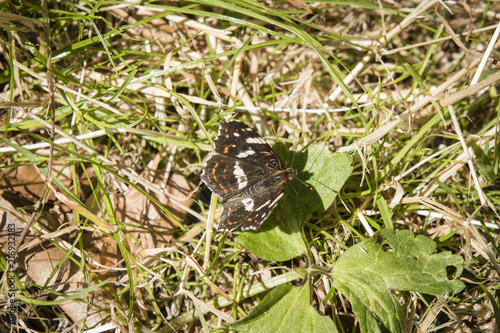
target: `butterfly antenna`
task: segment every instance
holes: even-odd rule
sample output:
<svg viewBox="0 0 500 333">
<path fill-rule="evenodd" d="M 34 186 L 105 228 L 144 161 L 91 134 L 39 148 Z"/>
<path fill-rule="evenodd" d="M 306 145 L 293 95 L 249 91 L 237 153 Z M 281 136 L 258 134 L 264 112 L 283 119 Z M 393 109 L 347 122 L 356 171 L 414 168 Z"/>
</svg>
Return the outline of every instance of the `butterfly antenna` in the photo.
<svg viewBox="0 0 500 333">
<path fill-rule="evenodd" d="M 313 188 L 302 180 L 300 178 L 296 177 L 296 179 L 310 190 L 313 190 Z"/>
</svg>

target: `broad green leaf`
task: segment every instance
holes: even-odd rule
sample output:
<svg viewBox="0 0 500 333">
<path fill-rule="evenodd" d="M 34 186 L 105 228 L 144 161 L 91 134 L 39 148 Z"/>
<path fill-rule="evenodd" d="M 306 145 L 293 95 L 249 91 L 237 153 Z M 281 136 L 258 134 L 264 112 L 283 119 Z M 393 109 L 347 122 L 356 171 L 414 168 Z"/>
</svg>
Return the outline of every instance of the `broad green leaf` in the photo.
<svg viewBox="0 0 500 333">
<path fill-rule="evenodd" d="M 290 285 L 282 285 L 272 290 L 254 309 L 250 314 L 241 320 L 236 322 L 231 325 L 236 331 L 245 332 L 271 333 L 310 332 L 314 333 L 319 332 L 328 332 L 334 333 L 338 331 L 331 318 L 320 315 L 310 304 L 310 285 L 306 283 L 300 287 L 294 287 Z"/>
<path fill-rule="evenodd" d="M 304 221 L 312 212 L 317 211 L 321 213 L 325 211 L 333 202 L 336 196 L 345 183 L 352 172 L 352 158 L 347 154 L 334 154 L 330 152 L 325 144 L 316 144 L 309 146 L 305 153 L 297 153 L 294 158 L 289 151 L 282 145 L 277 145 L 276 150 L 285 161 L 290 158 L 294 160 L 293 166 L 298 172 L 297 178 L 311 186 L 312 190 L 303 185 L 299 180 L 295 180 L 290 183 L 294 190 L 287 191 L 288 196 L 282 200 L 285 204 L 278 206 L 276 210 L 287 220 L 287 224 L 290 225 L 289 220 L 296 222 L 299 230 L 301 229 Z"/>
<path fill-rule="evenodd" d="M 332 285 L 336 288 L 349 299 L 353 310 L 357 315 L 361 328 L 361 332 L 383 332 L 404 333 L 405 321 L 404 313 L 401 306 L 397 300 L 385 286 L 382 278 L 375 275 L 371 276 L 368 274 L 360 274 L 334 280 Z"/>
<path fill-rule="evenodd" d="M 273 147 L 284 161 L 293 160 L 293 168 L 297 170 L 297 178 L 308 184 L 313 189 L 309 188 L 296 179 L 292 180 L 284 196 L 275 210 L 257 232 L 248 231 L 240 234 L 237 238 L 238 241 L 256 255 L 265 259 L 275 261 L 283 261 L 292 259 L 301 255 L 307 250 L 300 234 L 303 223 L 310 214 L 315 211 L 324 212 L 333 202 L 336 196 L 352 172 L 351 157 L 346 154 L 333 154 L 327 149 L 326 144 L 312 145 L 304 152 L 294 154 L 289 152 L 283 144 L 278 144 Z"/>
<path fill-rule="evenodd" d="M 354 310 L 358 316 L 362 332 L 404 332 L 404 314 L 398 302 L 391 294 L 391 290 L 404 291 L 412 291 L 433 295 L 458 292 L 464 288 L 464 284 L 458 280 L 450 280 L 446 272 L 447 267 L 456 267 L 455 276 L 461 275 L 463 260 L 459 255 L 453 255 L 449 252 L 433 253 L 436 249 L 434 241 L 424 236 L 416 236 L 410 231 L 395 231 L 391 229 L 384 229 L 374 234 L 372 238 L 348 249 L 340 258 L 332 270 L 333 284 L 338 289 L 350 300 Z"/>
<path fill-rule="evenodd" d="M 283 228 L 277 225 L 277 215 L 273 213 L 265 222 L 266 226 L 263 225 L 258 232 L 247 231 L 238 235 L 237 240 L 240 243 L 248 249 L 254 254 L 267 260 L 274 261 L 286 261 L 302 255 L 307 250 L 301 236 L 300 232 L 289 233 L 283 230 Z"/>
</svg>

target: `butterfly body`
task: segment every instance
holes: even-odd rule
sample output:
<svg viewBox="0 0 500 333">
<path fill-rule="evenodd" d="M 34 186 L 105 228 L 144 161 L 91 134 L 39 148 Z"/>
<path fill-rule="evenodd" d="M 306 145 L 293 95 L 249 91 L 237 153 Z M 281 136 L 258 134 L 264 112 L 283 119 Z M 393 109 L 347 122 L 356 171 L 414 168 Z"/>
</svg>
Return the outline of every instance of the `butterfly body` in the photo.
<svg viewBox="0 0 500 333">
<path fill-rule="evenodd" d="M 291 168 L 286 169 L 278 171 L 268 177 L 261 180 L 249 187 L 243 192 L 242 196 L 245 197 L 250 197 L 250 196 L 262 193 L 263 194 L 271 188 L 284 186 L 286 188 L 288 182 L 294 178 L 296 174 L 295 170 Z"/>
<path fill-rule="evenodd" d="M 277 205 L 289 183 L 296 176 L 296 171 L 291 168 L 286 168 L 281 160 L 268 143 L 256 132 L 245 124 L 234 120 L 222 122 L 219 128 L 219 132 L 215 142 L 215 150 L 218 154 L 208 158 L 201 175 L 201 180 L 224 201 L 222 213 L 217 230 L 222 231 L 231 231 L 239 227 L 243 230 L 257 230 Z"/>
</svg>

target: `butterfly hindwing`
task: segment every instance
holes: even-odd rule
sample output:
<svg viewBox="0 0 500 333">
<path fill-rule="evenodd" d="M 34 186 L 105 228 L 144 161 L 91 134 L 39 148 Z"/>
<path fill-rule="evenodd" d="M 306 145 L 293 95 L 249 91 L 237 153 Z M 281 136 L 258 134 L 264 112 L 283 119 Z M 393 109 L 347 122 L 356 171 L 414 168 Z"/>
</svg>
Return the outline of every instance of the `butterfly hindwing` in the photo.
<svg viewBox="0 0 500 333">
<path fill-rule="evenodd" d="M 242 231 L 249 230 L 258 230 L 277 205 L 283 195 L 288 183 L 288 178 L 272 187 L 261 187 L 260 191 L 256 192 L 249 196 L 236 199 L 227 202 L 223 204 L 223 209 L 217 231 L 230 231 L 240 227 Z"/>
</svg>

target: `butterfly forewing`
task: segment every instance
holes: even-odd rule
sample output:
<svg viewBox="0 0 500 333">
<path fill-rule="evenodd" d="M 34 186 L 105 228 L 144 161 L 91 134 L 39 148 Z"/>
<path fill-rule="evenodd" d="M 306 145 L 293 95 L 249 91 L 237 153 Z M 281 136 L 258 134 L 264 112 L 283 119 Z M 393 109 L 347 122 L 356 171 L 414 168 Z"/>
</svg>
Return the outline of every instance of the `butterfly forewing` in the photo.
<svg viewBox="0 0 500 333">
<path fill-rule="evenodd" d="M 252 128 L 245 124 L 237 121 L 229 121 L 221 123 L 218 135 L 215 141 L 215 150 L 217 153 L 245 160 L 246 162 L 255 164 L 259 167 L 266 167 L 270 169 L 284 169 L 284 165 L 279 157 L 265 140 L 256 132 Z"/>
<path fill-rule="evenodd" d="M 218 231 L 231 231 L 239 227 L 243 230 L 251 229 L 257 230 L 277 205 L 282 196 L 289 182 L 295 176 L 296 171 L 292 169 L 285 169 L 284 165 L 280 158 L 263 138 L 246 124 L 236 121 L 221 122 L 218 135 L 215 141 L 215 151 L 220 155 L 214 155 L 208 159 L 201 175 L 201 180 L 224 201 L 222 214 L 218 226 Z"/>
<path fill-rule="evenodd" d="M 207 161 L 204 169 L 201 175 L 201 180 L 224 201 L 225 201 L 243 192 L 245 189 L 261 180 L 269 171 L 265 168 L 256 168 L 254 164 L 249 163 L 244 160 L 224 155 L 214 155 Z"/>
</svg>

